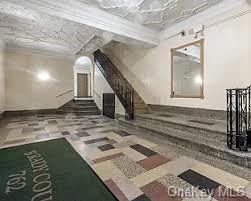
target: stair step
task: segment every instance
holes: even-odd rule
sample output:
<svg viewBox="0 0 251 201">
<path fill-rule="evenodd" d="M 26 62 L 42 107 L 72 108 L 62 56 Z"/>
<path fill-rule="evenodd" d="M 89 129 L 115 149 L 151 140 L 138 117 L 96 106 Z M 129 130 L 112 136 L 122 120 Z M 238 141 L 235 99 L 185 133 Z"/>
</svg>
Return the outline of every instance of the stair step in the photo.
<svg viewBox="0 0 251 201">
<path fill-rule="evenodd" d="M 95 105 L 85 106 L 75 106 L 77 105 L 72 106 L 68 105 L 70 106 L 67 105 L 62 107 L 62 108 L 69 109 L 74 109 L 83 110 L 87 109 L 88 110 L 92 109 L 96 109 L 99 108 Z"/>
<path fill-rule="evenodd" d="M 65 114 L 72 113 L 76 114 L 91 115 L 100 115 L 100 111 L 98 110 L 84 111 L 76 111 L 68 110 L 64 110 L 60 109 L 62 110 L 57 110 L 57 113 L 61 114 Z"/>
<path fill-rule="evenodd" d="M 143 114 L 148 112 L 148 108 L 134 108 L 134 112 L 139 114 Z"/>
<path fill-rule="evenodd" d="M 136 114 L 136 120 L 143 121 L 147 124 L 152 125 L 158 125 L 163 127 L 164 128 L 170 128 L 178 130 L 192 133 L 196 134 L 200 136 L 203 136 L 209 139 L 215 139 L 217 140 L 225 143 L 227 140 L 227 134 L 225 131 L 225 129 L 212 127 L 211 129 L 208 125 L 203 125 L 188 121 L 187 122 L 178 120 L 175 114 L 170 114 L 170 113 L 163 117 L 161 116 L 149 114 L 145 114 L 141 115 L 142 114 Z M 205 119 L 204 121 L 201 122 L 205 122 Z"/>
<path fill-rule="evenodd" d="M 134 103 L 134 108 L 141 109 L 146 108 L 148 107 L 144 104 L 140 104 L 136 103 L 135 105 Z"/>
<path fill-rule="evenodd" d="M 251 157 L 249 153 L 244 153 L 231 150 L 226 147 L 226 143 L 213 139 L 209 139 L 192 133 L 173 129 L 174 128 L 163 128 L 159 125 L 148 125 L 141 121 L 127 121 L 121 118 L 117 121 L 119 125 L 132 128 L 155 136 L 159 135 L 166 138 L 170 142 L 180 146 L 198 151 L 207 154 L 223 159 L 242 166 L 251 168 Z"/>
</svg>

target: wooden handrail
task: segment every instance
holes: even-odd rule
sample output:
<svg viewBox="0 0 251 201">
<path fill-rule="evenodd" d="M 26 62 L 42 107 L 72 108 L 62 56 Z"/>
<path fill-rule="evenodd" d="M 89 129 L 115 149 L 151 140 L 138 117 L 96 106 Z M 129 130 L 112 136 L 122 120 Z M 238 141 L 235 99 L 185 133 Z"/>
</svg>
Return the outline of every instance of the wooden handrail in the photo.
<svg viewBox="0 0 251 201">
<path fill-rule="evenodd" d="M 58 96 L 55 97 L 58 98 L 67 94 L 74 91 L 73 90 L 72 88 L 71 90 L 70 90 L 58 95 Z"/>
</svg>

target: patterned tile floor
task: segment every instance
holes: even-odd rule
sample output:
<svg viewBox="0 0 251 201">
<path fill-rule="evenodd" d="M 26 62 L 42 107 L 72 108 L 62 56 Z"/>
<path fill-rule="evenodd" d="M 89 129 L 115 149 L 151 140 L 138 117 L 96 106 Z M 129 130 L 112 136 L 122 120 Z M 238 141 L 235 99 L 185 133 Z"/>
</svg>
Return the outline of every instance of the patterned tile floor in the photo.
<svg viewBox="0 0 251 201">
<path fill-rule="evenodd" d="M 120 201 L 191 201 L 206 201 L 210 200 L 215 201 L 246 201 L 251 200 L 251 192 L 250 171 L 246 169 L 240 177 L 239 167 L 235 167 L 228 171 L 207 164 L 181 154 L 175 151 L 176 147 L 161 144 L 157 141 L 143 135 L 136 135 L 129 130 L 123 131 L 115 126 L 113 121 L 102 116 L 77 116 L 70 114 L 68 115 L 50 115 L 28 116 L 9 118 L 5 120 L 1 123 L 0 132 L 0 148 L 64 137 L 70 142 L 75 149 L 103 181 L 106 185 Z M 235 169 L 236 174 L 233 174 Z"/>
</svg>

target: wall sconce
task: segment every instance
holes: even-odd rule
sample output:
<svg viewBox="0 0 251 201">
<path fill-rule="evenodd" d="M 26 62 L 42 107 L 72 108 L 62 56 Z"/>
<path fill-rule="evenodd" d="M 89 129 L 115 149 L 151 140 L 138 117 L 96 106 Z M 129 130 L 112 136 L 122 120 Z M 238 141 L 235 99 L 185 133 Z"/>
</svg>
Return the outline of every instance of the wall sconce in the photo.
<svg viewBox="0 0 251 201">
<path fill-rule="evenodd" d="M 47 72 L 40 72 L 37 76 L 38 79 L 42 81 L 46 81 L 50 79 L 50 74 Z"/>
</svg>

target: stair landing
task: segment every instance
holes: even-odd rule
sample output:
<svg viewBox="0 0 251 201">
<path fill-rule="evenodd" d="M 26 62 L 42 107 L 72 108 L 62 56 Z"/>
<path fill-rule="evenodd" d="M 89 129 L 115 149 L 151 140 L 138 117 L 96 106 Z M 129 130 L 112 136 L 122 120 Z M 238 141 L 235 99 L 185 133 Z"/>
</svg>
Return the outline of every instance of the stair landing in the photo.
<svg viewBox="0 0 251 201">
<path fill-rule="evenodd" d="M 226 140 L 227 138 L 226 128 L 227 126 L 226 121 L 199 117 L 193 116 L 184 115 L 165 112 L 165 113 L 156 113 L 144 114 L 136 114 L 136 119 L 133 121 L 127 121 L 123 118 L 119 118 L 117 122 L 119 126 L 132 128 L 137 130 L 141 132 L 147 133 L 155 136 L 159 136 L 163 137 L 168 141 L 182 147 L 188 148 L 205 154 L 214 156 L 218 158 L 223 159 L 242 166 L 251 168 L 251 152 L 242 152 L 231 150 L 226 146 L 227 142 Z"/>
</svg>

